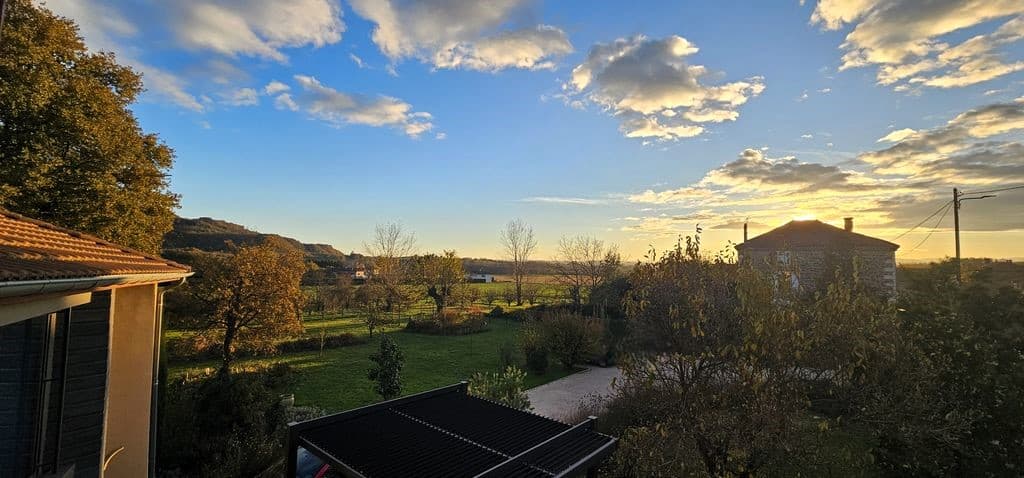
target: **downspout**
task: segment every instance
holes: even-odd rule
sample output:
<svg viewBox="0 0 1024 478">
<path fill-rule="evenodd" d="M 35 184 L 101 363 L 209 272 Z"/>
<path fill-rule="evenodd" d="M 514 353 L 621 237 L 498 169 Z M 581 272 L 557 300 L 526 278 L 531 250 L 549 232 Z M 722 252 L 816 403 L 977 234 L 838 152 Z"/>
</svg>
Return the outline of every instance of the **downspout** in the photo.
<svg viewBox="0 0 1024 478">
<path fill-rule="evenodd" d="M 163 340 L 163 325 L 164 295 L 169 290 L 183 285 L 186 281 L 187 277 L 183 277 L 165 286 L 158 285 L 156 312 L 156 320 L 154 334 L 152 385 L 150 411 L 149 463 L 148 477 L 152 478 L 156 476 L 156 465 L 158 430 L 159 419 L 158 414 L 160 399 L 161 378 L 160 378 L 162 354 Z"/>
</svg>

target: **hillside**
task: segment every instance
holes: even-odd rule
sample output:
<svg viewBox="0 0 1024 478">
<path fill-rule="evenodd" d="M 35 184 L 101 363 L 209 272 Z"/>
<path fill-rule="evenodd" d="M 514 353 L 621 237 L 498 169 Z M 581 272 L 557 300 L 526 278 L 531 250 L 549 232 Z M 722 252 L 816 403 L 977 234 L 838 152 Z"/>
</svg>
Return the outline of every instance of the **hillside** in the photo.
<svg viewBox="0 0 1024 478">
<path fill-rule="evenodd" d="M 206 217 L 192 219 L 179 217 L 175 219 L 173 230 L 165 236 L 163 244 L 164 254 L 170 257 L 180 257 L 183 252 L 197 250 L 205 252 L 225 252 L 229 250 L 229 243 L 238 246 L 260 243 L 270 236 L 280 238 L 305 253 L 307 259 L 323 267 L 331 266 L 349 268 L 362 258 L 359 254 L 349 255 L 341 252 L 327 244 L 308 244 L 289 237 L 253 231 L 243 226 L 222 220 Z"/>
</svg>

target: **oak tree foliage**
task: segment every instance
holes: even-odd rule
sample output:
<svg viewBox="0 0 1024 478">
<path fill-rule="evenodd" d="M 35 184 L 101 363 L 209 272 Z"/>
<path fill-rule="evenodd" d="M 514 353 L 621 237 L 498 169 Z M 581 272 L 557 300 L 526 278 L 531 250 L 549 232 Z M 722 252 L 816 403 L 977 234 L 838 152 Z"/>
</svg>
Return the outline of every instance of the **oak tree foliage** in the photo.
<svg viewBox="0 0 1024 478">
<path fill-rule="evenodd" d="M 113 53 L 88 51 L 73 21 L 58 16 L 29 0 L 9 0 L 0 47 L 0 207 L 65 227 L 93 234 L 104 239 L 151 253 L 158 253 L 164 236 L 172 227 L 178 196 L 169 190 L 169 175 L 174 159 L 173 151 L 154 134 L 143 131 L 130 108 L 144 88 L 141 74 L 117 62 Z"/>
</svg>

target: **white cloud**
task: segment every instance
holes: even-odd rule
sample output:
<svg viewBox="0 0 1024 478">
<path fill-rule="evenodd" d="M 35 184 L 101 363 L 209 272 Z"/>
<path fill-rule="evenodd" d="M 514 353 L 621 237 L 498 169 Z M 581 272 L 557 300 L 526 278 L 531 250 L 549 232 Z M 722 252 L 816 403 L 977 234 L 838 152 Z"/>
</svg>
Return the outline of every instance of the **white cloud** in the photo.
<svg viewBox="0 0 1024 478">
<path fill-rule="evenodd" d="M 627 199 L 633 203 L 712 216 L 701 221 L 713 227 L 734 222 L 737 217 L 752 217 L 770 224 L 778 224 L 796 215 L 807 214 L 838 219 L 846 215 L 855 215 L 862 224 L 892 228 L 907 228 L 940 206 L 950 188 L 955 185 L 971 190 L 1024 182 L 1024 144 L 1020 140 L 1024 127 L 1024 99 L 1010 102 L 990 104 L 961 113 L 941 126 L 917 131 L 908 129 L 894 131 L 881 140 L 892 144 L 882 149 L 860 153 L 855 160 L 837 164 L 803 161 L 793 156 L 774 158 L 757 149 L 745 149 L 737 159 L 707 172 L 701 180 L 678 188 L 658 191 L 651 189 L 630 195 Z M 992 209 L 978 210 L 971 224 L 977 230 L 1017 230 L 1024 221 L 1024 209 L 1019 207 L 1019 199 L 1006 198 L 1000 202 L 992 202 Z M 661 216 L 637 218 L 631 230 L 642 231 L 673 230 L 680 222 Z"/>
<path fill-rule="evenodd" d="M 289 86 L 277 80 L 273 80 L 265 86 L 263 90 L 265 94 L 270 95 L 276 95 L 274 94 L 285 92 L 290 90 Z"/>
<path fill-rule="evenodd" d="M 817 91 L 822 94 L 827 94 L 831 92 L 832 91 L 831 88 L 826 88 L 828 87 L 820 89 Z"/>
<path fill-rule="evenodd" d="M 813 139 L 813 134 L 807 133 L 806 134 L 802 134 L 801 137 L 803 139 Z"/>
<path fill-rule="evenodd" d="M 608 201 L 604 199 L 585 198 L 573 197 L 534 196 L 521 199 L 521 202 L 554 204 L 575 205 L 598 205 L 607 203 Z"/>
<path fill-rule="evenodd" d="M 443 132 L 440 132 L 435 135 L 435 139 L 440 140 L 444 140 L 447 138 L 447 134 Z"/>
<path fill-rule="evenodd" d="M 903 140 L 911 136 L 918 131 L 908 128 L 902 128 L 904 129 L 895 130 L 889 133 L 883 137 L 878 139 L 877 142 L 898 142 Z"/>
<path fill-rule="evenodd" d="M 295 98 L 294 102 L 297 107 L 311 116 L 337 127 L 347 124 L 355 124 L 379 127 L 383 126 L 398 129 L 411 137 L 417 137 L 433 128 L 432 117 L 429 113 L 412 111 L 412 106 L 396 98 L 385 96 L 367 96 L 344 93 L 324 85 L 312 76 L 296 75 L 295 79 L 303 89 L 303 93 Z"/>
<path fill-rule="evenodd" d="M 253 106 L 259 104 L 259 93 L 253 88 L 238 88 L 223 95 L 223 103 L 233 106 Z"/>
<path fill-rule="evenodd" d="M 356 64 L 358 68 L 363 69 L 368 67 L 360 57 L 353 53 L 349 53 L 349 57 L 352 62 Z"/>
<path fill-rule="evenodd" d="M 706 84 L 713 77 L 704 66 L 689 64 L 685 58 L 698 52 L 698 48 L 681 36 L 671 36 L 661 39 L 648 39 L 642 35 L 627 39 L 620 39 L 608 44 L 599 43 L 592 47 L 586 59 L 573 69 L 570 80 L 562 85 L 567 98 L 579 98 L 596 105 L 621 119 L 620 130 L 628 137 L 668 140 L 697 136 L 705 130 L 702 124 L 737 120 L 741 106 L 764 90 L 764 80 L 760 77 L 752 77 L 745 80 L 719 84 Z"/>
<path fill-rule="evenodd" d="M 285 2 L 272 0 L 184 0 L 168 3 L 173 30 L 182 45 L 189 48 L 211 50 L 228 56 L 247 55 L 283 62 L 287 57 L 280 49 L 310 45 L 318 47 L 339 42 L 345 29 L 340 4 L 335 0 L 290 0 Z"/>
<path fill-rule="evenodd" d="M 1017 42 L 1024 38 L 1024 3 L 1019 0 L 941 0 L 923 3 L 916 0 L 820 0 L 810 21 L 832 31 L 849 24 L 854 25 L 841 47 L 844 51 L 840 70 L 872 65 L 877 66 L 877 80 L 879 84 L 893 86 L 896 91 L 920 91 L 908 85 L 942 88 L 961 87 L 976 84 L 1024 69 L 1024 61 L 1005 61 L 998 50 L 1002 46 Z M 957 43 L 951 43 L 950 34 L 991 24 L 1000 25 L 994 30 L 978 34 Z"/>
<path fill-rule="evenodd" d="M 299 107 L 297 103 L 293 100 L 290 94 L 286 93 L 282 93 L 275 98 L 274 106 L 278 109 L 285 109 L 293 111 L 298 111 Z"/>
<path fill-rule="evenodd" d="M 431 64 L 437 68 L 461 68 L 484 71 L 495 71 L 508 68 L 551 69 L 555 59 L 572 51 L 572 46 L 564 32 L 556 27 L 541 24 L 509 29 L 509 23 L 527 8 L 528 0 L 497 0 L 486 2 L 471 0 L 430 0 L 419 2 L 409 2 L 398 0 L 351 0 L 351 5 L 356 13 L 376 24 L 372 37 L 374 42 L 387 57 L 394 61 L 412 57 Z"/>
</svg>

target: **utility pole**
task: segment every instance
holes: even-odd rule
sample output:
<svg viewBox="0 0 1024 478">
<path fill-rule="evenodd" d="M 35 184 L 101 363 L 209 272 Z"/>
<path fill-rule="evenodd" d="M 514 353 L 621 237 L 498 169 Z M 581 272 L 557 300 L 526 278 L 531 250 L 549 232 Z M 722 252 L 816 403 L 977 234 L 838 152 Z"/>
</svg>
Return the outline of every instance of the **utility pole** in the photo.
<svg viewBox="0 0 1024 478">
<path fill-rule="evenodd" d="M 0 38 L 2 38 L 2 32 L 4 20 L 6 12 L 7 0 L 0 0 Z"/>
<path fill-rule="evenodd" d="M 955 186 L 953 189 L 953 202 L 955 238 L 956 270 L 956 276 L 958 285 L 962 283 L 961 253 L 960 242 L 960 235 L 959 214 L 962 201 L 982 199 L 996 197 L 995 195 L 990 194 L 974 197 L 960 198 L 966 193 L 960 192 Z M 968 191 L 967 195 L 973 194 Z"/>
<path fill-rule="evenodd" d="M 956 276 L 958 285 L 962 283 L 961 262 L 960 231 L 959 222 L 960 194 L 957 188 L 953 187 L 953 200 L 955 239 L 956 274 Z"/>
</svg>

